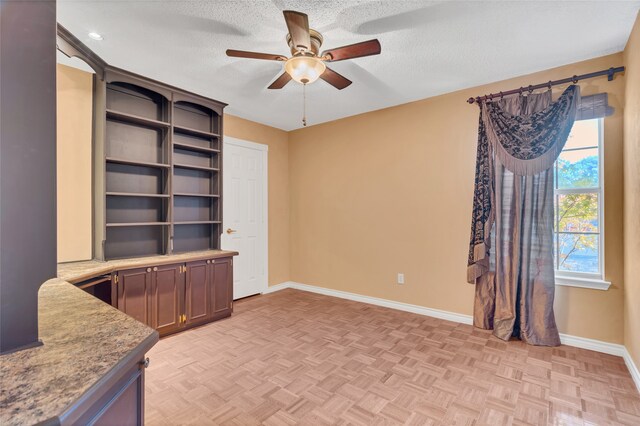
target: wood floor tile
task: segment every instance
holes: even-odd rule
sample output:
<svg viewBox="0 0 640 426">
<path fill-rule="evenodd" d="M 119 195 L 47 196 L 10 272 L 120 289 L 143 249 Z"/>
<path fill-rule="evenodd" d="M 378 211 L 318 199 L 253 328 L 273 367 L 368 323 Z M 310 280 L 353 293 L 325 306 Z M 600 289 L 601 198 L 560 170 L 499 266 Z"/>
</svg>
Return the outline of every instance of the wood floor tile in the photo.
<svg viewBox="0 0 640 426">
<path fill-rule="evenodd" d="M 285 290 L 273 294 L 245 299 L 235 303 L 232 317 L 161 340 L 149 353 L 151 360 L 146 377 L 146 423 L 151 426 L 178 425 L 474 425 L 640 425 L 640 397 L 622 358 L 567 346 L 552 348 L 530 346 L 518 341 L 503 342 L 489 332 L 466 325 L 341 299 L 293 290 Z"/>
</svg>

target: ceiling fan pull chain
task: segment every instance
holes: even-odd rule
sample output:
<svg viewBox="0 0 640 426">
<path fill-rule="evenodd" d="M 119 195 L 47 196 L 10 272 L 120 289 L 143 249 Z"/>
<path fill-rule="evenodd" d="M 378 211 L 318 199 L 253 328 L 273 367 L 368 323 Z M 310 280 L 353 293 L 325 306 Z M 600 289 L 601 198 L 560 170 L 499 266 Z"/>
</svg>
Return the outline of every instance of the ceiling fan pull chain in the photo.
<svg viewBox="0 0 640 426">
<path fill-rule="evenodd" d="M 304 127 L 306 127 L 307 123 L 306 116 L 306 84 L 303 84 L 303 115 L 302 122 Z"/>
</svg>

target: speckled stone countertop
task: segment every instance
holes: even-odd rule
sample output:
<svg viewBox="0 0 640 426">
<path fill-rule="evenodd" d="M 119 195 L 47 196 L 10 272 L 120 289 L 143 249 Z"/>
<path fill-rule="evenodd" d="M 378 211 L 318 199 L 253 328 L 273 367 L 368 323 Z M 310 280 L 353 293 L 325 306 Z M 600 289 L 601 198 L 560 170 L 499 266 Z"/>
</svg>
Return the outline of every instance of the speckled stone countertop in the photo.
<svg viewBox="0 0 640 426">
<path fill-rule="evenodd" d="M 87 278 L 121 269 L 205 259 L 233 256 L 236 252 L 211 250 L 176 255 L 117 260 L 108 262 L 92 261 L 70 263 L 58 265 L 58 278 L 49 280 L 42 285 L 39 292 L 39 337 L 43 345 L 0 356 L 0 425 L 27 425 L 48 421 L 64 415 L 71 405 L 92 389 L 100 386 L 102 379 L 112 370 L 124 363 L 128 355 L 135 351 L 147 352 L 159 339 L 156 331 L 74 286 L 71 282 L 77 282 Z"/>
<path fill-rule="evenodd" d="M 154 266 L 200 260 L 227 257 L 238 255 L 238 252 L 221 250 L 206 250 L 170 255 L 163 255 L 107 261 L 99 261 L 95 260 L 79 262 L 65 263 L 58 265 L 58 277 L 71 282 L 78 282 L 98 275 L 110 273 L 119 270 L 140 267 Z"/>
<path fill-rule="evenodd" d="M 42 285 L 39 292 L 39 337 L 44 345 L 4 355 L 0 359 L 0 425 L 28 425 L 53 419 L 64 414 L 68 408 L 93 386 L 98 386 L 101 379 L 112 369 L 116 368 L 132 351 L 143 349 L 146 353 L 158 340 L 158 333 L 154 330 L 61 279 L 50 279 Z"/>
</svg>

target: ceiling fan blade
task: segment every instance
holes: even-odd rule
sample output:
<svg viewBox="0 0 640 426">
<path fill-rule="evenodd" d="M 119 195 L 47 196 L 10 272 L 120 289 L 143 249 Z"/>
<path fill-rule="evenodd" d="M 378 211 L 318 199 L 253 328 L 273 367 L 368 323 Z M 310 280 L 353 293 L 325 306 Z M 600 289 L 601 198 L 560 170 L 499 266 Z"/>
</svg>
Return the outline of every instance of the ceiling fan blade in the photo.
<svg viewBox="0 0 640 426">
<path fill-rule="evenodd" d="M 286 72 L 285 72 L 279 76 L 268 88 L 269 89 L 280 89 L 282 88 L 291 80 L 291 76 Z"/>
<path fill-rule="evenodd" d="M 338 73 L 327 67 L 324 73 L 320 75 L 320 78 L 332 85 L 338 89 L 341 90 L 349 86 L 353 82 Z"/>
<path fill-rule="evenodd" d="M 234 57 L 256 59 L 267 60 L 286 61 L 287 59 L 286 57 L 281 55 L 253 52 L 228 49 L 226 52 L 227 56 Z"/>
<path fill-rule="evenodd" d="M 299 12 L 288 10 L 283 11 L 288 30 L 295 48 L 299 49 L 310 50 L 311 46 L 308 17 L 306 14 Z"/>
<path fill-rule="evenodd" d="M 380 54 L 381 52 L 381 45 L 377 39 L 367 41 L 353 44 L 332 49 L 322 52 L 321 58 L 322 57 L 328 56 L 327 62 L 333 62 L 348 59 Z"/>
</svg>

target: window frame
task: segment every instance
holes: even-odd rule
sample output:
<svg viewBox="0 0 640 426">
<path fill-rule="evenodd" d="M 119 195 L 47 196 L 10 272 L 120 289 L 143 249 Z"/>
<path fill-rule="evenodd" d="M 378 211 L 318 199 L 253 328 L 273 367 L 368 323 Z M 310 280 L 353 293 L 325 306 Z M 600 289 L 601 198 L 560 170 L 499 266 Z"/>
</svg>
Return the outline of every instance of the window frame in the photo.
<svg viewBox="0 0 640 426">
<path fill-rule="evenodd" d="M 602 290 L 607 290 L 612 283 L 604 280 L 605 274 L 605 225 L 604 206 L 605 202 L 604 163 L 604 118 L 593 118 L 598 120 L 598 187 L 582 188 L 571 188 L 561 189 L 557 188 L 559 176 L 558 178 L 557 159 L 554 165 L 554 205 L 556 205 L 558 199 L 558 195 L 567 194 L 597 194 L 598 204 L 598 240 L 599 273 L 586 272 L 564 271 L 557 269 L 558 261 L 554 248 L 554 265 L 556 285 L 588 288 Z M 554 213 L 554 245 L 558 245 L 558 239 L 561 232 L 556 231 L 558 224 L 557 210 Z M 582 147 L 561 151 L 566 152 L 592 148 L 595 147 Z"/>
</svg>

